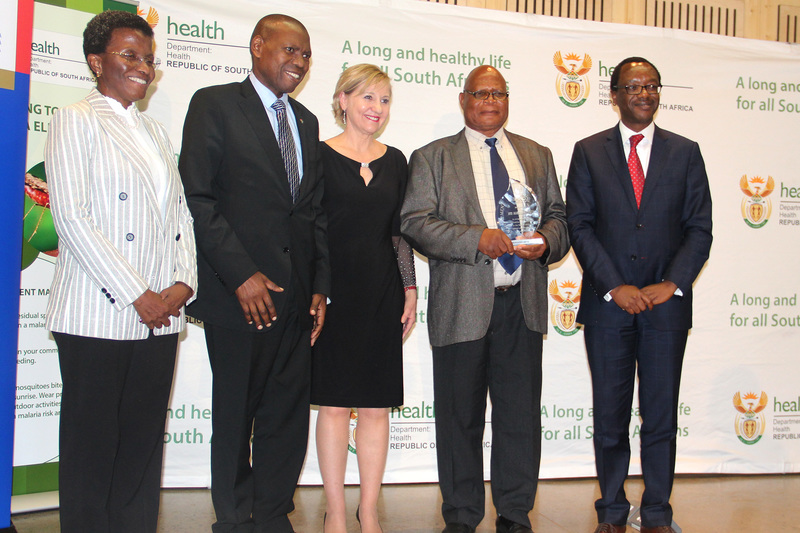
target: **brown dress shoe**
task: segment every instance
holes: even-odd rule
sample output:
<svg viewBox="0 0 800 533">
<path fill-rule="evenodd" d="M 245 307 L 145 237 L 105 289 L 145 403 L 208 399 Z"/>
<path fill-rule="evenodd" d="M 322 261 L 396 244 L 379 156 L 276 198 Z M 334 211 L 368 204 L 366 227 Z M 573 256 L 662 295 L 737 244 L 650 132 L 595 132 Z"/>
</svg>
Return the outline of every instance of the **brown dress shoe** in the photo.
<svg viewBox="0 0 800 533">
<path fill-rule="evenodd" d="M 674 529 L 670 526 L 666 526 L 646 527 L 642 526 L 641 533 L 676 533 Z"/>
<path fill-rule="evenodd" d="M 600 523 L 595 530 L 594 533 L 626 533 L 626 525 L 617 525 L 609 523 Z"/>
</svg>

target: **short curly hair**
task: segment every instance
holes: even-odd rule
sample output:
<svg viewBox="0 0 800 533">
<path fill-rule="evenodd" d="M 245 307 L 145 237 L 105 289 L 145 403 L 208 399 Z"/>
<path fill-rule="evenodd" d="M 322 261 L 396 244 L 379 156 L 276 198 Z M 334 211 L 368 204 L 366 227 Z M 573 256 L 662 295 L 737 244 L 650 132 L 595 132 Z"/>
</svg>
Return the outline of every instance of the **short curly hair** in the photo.
<svg viewBox="0 0 800 533">
<path fill-rule="evenodd" d="M 341 74 L 336 86 L 333 96 L 332 106 L 335 119 L 340 125 L 344 125 L 344 112 L 341 108 L 339 100 L 339 94 L 350 95 L 358 89 L 365 89 L 375 84 L 384 83 L 389 87 L 389 91 L 391 96 L 391 85 L 389 76 L 375 65 L 369 64 L 357 64 L 348 68 Z"/>
<path fill-rule="evenodd" d="M 613 70 L 610 81 L 611 90 L 616 92 L 619 88 L 618 85 L 622 67 L 630 63 L 643 63 L 652 67 L 656 73 L 660 85 L 661 81 L 661 75 L 657 68 L 648 60 L 642 57 L 634 56 L 622 60 Z"/>
<path fill-rule="evenodd" d="M 139 31 L 147 37 L 153 38 L 154 32 L 146 20 L 136 14 L 124 11 L 111 10 L 100 13 L 90 20 L 83 34 L 83 51 L 88 64 L 88 54 L 100 54 L 105 52 L 114 30 L 121 28 L 127 28 Z"/>
</svg>

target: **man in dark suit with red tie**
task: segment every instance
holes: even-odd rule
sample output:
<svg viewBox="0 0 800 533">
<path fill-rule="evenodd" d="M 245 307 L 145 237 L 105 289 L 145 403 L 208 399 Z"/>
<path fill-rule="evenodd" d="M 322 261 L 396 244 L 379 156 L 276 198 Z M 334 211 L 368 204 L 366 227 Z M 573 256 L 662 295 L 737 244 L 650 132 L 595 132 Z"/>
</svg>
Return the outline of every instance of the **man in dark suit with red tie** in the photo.
<svg viewBox="0 0 800 533">
<path fill-rule="evenodd" d="M 583 288 L 578 320 L 583 326 L 593 387 L 595 460 L 602 497 L 595 502 L 599 524 L 595 533 L 624 533 L 630 506 L 623 489 L 630 461 L 629 427 L 634 386 L 638 366 L 641 421 L 641 460 L 645 489 L 641 503 L 642 533 L 672 532 L 672 509 L 669 502 L 675 468 L 679 384 L 685 346 L 692 319 L 692 285 L 708 257 L 712 240 L 711 197 L 703 159 L 695 142 L 657 127 L 652 121 L 659 106 L 661 78 L 657 68 L 644 58 L 633 57 L 623 60 L 611 74 L 611 98 L 621 117 L 618 125 L 576 143 L 568 176 L 566 203 L 571 242 L 583 270 Z"/>
<path fill-rule="evenodd" d="M 329 274 L 326 221 L 321 209 L 322 190 L 317 118 L 287 94 L 295 90 L 309 69 L 311 52 L 309 34 L 300 22 L 285 15 L 270 15 L 259 20 L 250 41 L 253 70 L 244 82 L 199 89 L 190 103 L 184 127 L 180 169 L 197 236 L 199 281 L 198 297 L 187 313 L 203 321 L 213 374 L 211 466 L 212 497 L 217 519 L 213 532 L 293 532 L 287 514 L 294 509 L 292 499 L 307 447 L 310 392 L 310 349 L 322 329 L 329 285 Z"/>
</svg>

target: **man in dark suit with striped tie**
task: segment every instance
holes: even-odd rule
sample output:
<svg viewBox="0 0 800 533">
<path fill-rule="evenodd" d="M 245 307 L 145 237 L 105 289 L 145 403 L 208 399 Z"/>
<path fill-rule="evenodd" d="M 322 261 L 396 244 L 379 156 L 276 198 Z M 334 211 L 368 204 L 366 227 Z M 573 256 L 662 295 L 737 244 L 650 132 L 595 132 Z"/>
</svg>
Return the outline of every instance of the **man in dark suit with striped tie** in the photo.
<svg viewBox="0 0 800 533">
<path fill-rule="evenodd" d="M 595 533 L 624 533 L 630 506 L 623 488 L 630 464 L 629 428 L 634 384 L 638 366 L 641 431 L 641 460 L 645 489 L 642 499 L 641 516 L 644 533 L 672 532 L 672 509 L 669 502 L 675 468 L 678 396 L 683 355 L 692 316 L 692 285 L 708 257 L 712 239 L 711 198 L 703 160 L 697 143 L 659 128 L 652 122 L 660 102 L 661 78 L 656 68 L 642 57 L 624 59 L 611 74 L 611 97 L 620 114 L 620 124 L 576 143 L 567 182 L 567 213 L 571 242 L 583 270 L 582 300 L 577 320 L 583 324 L 593 388 L 595 460 L 602 497 L 595 502 L 599 524 Z"/>
<path fill-rule="evenodd" d="M 243 82 L 205 88 L 194 94 L 185 120 L 180 169 L 197 236 L 199 281 L 198 299 L 187 313 L 203 321 L 213 374 L 211 466 L 213 501 L 217 518 L 213 532 L 292 532 L 287 514 L 294 509 L 292 498 L 306 452 L 309 420 L 310 348 L 322 329 L 330 280 L 325 219 L 320 206 L 322 193 L 317 118 L 287 94 L 295 90 L 309 69 L 311 52 L 309 35 L 301 22 L 284 15 L 269 15 L 258 21 L 250 41 L 252 72 Z"/>
</svg>

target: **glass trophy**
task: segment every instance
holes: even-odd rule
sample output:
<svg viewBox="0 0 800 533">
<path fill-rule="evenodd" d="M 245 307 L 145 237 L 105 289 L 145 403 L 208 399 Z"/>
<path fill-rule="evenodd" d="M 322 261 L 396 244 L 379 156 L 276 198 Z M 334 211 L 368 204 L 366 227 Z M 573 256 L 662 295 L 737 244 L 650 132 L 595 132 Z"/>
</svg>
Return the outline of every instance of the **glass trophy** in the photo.
<svg viewBox="0 0 800 533">
<path fill-rule="evenodd" d="M 533 191 L 526 185 L 510 179 L 509 188 L 498 204 L 497 215 L 498 228 L 502 230 L 512 241 L 515 246 L 522 245 L 543 244 L 544 240 L 540 237 L 534 237 L 534 233 L 538 230 L 541 220 L 541 211 L 539 203 Z"/>
</svg>

